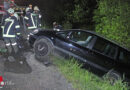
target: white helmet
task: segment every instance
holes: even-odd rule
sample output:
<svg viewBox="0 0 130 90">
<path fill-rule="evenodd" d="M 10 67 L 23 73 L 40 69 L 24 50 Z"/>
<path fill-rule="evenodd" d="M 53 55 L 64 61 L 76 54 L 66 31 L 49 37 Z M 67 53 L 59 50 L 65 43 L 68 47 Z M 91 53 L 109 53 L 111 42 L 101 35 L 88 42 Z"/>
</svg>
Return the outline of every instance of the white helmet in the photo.
<svg viewBox="0 0 130 90">
<path fill-rule="evenodd" d="M 34 10 L 39 11 L 40 11 L 37 5 L 36 7 L 35 5 Z"/>
<path fill-rule="evenodd" d="M 13 14 L 14 13 L 14 9 L 10 8 L 6 11 L 10 14 Z"/>
<path fill-rule="evenodd" d="M 30 9 L 28 6 L 25 11 L 28 12 Z"/>
</svg>

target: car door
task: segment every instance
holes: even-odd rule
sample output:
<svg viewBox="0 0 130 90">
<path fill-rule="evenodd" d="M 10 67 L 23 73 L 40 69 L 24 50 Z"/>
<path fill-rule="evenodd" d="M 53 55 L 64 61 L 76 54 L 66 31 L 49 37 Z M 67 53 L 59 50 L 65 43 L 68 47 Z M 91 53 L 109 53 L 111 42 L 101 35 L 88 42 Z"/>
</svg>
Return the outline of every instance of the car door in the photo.
<svg viewBox="0 0 130 90">
<path fill-rule="evenodd" d="M 97 36 L 97 39 L 92 49 L 93 53 L 94 53 L 92 58 L 94 62 L 95 63 L 96 63 L 100 70 L 105 72 L 109 71 L 109 70 L 114 68 L 115 64 L 115 62 L 117 55 L 117 46 L 110 42 L 102 38 Z"/>
<path fill-rule="evenodd" d="M 86 62 L 86 59 L 88 52 L 91 53 L 92 53 L 90 50 L 91 47 L 92 49 L 92 45 L 94 42 L 95 38 L 96 37 L 91 34 L 85 31 L 78 30 L 74 30 L 70 32 L 66 37 L 67 38 L 62 38 L 58 39 L 60 38 L 58 37 L 56 41 L 57 43 L 56 45 L 66 51 L 67 51 L 67 52 L 69 55 L 74 57 L 84 62 Z M 61 37 L 61 34 L 60 36 Z"/>
<path fill-rule="evenodd" d="M 55 45 L 56 51 L 59 51 L 57 52 L 65 56 L 68 55 L 69 55 L 70 52 L 68 51 L 70 51 L 71 43 L 71 42 L 66 38 L 70 35 L 71 31 L 59 31 L 61 32 L 57 32 L 55 40 Z"/>
<path fill-rule="evenodd" d="M 64 32 L 58 34 L 56 40 L 55 38 L 57 48 L 70 55 L 71 56 L 75 56 L 73 57 L 79 58 L 79 56 L 82 58 L 86 57 L 85 56 L 84 51 L 83 53 L 82 49 L 87 49 L 79 44 L 83 44 L 82 45 L 88 44 L 89 47 L 91 45 L 87 43 L 90 41 L 88 40 L 87 42 L 86 38 L 87 40 L 88 35 L 87 34 L 89 33 L 77 30 L 74 30 L 69 32 L 68 33 Z M 89 37 L 89 39 L 93 38 L 91 37 L 93 36 Z M 85 42 L 86 39 L 86 43 Z"/>
<path fill-rule="evenodd" d="M 95 38 L 94 35 L 89 33 L 85 31 L 72 31 L 72 32 L 69 37 L 69 41 L 71 42 L 71 47 L 69 47 L 70 52 L 75 53 L 73 54 L 77 55 L 77 58 L 85 62 L 86 62 L 87 53 L 89 53 L 87 52 L 93 53 L 89 51 L 91 50 L 94 40 L 95 42 Z"/>
<path fill-rule="evenodd" d="M 61 34 L 59 39 L 59 36 L 56 41 L 56 45 L 62 49 L 62 50 L 67 51 L 66 53 L 71 55 L 83 61 L 84 62 L 85 62 L 89 65 L 99 70 L 106 72 L 114 67 L 114 59 L 116 58 L 117 52 L 117 47 L 111 43 L 106 40 L 102 39 L 95 35 L 87 32 L 78 30 L 77 31 L 73 30 L 75 31 L 68 32 L 70 33 L 68 34 L 64 37 L 63 38 Z"/>
<path fill-rule="evenodd" d="M 113 58 L 111 58 L 111 57 L 108 56 L 102 53 L 100 53 L 94 49 L 93 50 L 94 45 L 100 44 L 100 45 L 102 48 L 104 44 L 105 45 L 104 48 L 111 45 L 108 44 L 108 42 L 102 43 L 97 43 L 100 41 L 96 38 L 98 38 L 97 36 L 91 33 L 82 31 L 77 31 L 79 32 L 72 31 L 72 33 L 70 35 L 69 39 L 72 43 L 71 47 L 68 48 L 70 48 L 70 52 L 71 52 L 78 56 L 79 59 L 85 62 L 87 66 L 91 66 L 91 68 L 95 68 L 99 70 L 107 72 L 108 70 L 108 69 L 112 68 L 114 64 L 113 62 Z M 100 40 L 101 42 L 104 40 Z M 112 48 L 112 47 L 113 46 L 109 47 Z M 116 48 L 114 47 L 113 47 L 114 49 Z M 110 55 L 109 51 L 108 52 Z M 114 53 L 116 54 L 116 52 Z M 113 56 L 114 57 L 116 55 Z"/>
</svg>

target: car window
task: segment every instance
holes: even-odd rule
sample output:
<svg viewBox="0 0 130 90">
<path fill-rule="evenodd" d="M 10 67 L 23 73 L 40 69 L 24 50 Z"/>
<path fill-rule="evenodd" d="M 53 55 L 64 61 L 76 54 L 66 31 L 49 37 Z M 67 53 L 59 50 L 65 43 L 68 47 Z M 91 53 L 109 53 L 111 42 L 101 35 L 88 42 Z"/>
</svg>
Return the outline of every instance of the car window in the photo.
<svg viewBox="0 0 130 90">
<path fill-rule="evenodd" d="M 87 46 L 91 41 L 93 38 L 94 37 L 90 34 L 86 32 L 83 32 L 80 31 L 76 32 L 72 32 L 72 34 L 70 36 L 70 40 L 71 40 L 76 43 L 82 46 L 87 47 Z"/>
<path fill-rule="evenodd" d="M 98 38 L 93 48 L 95 50 L 101 53 L 110 57 L 114 58 L 116 54 L 116 46 L 115 46 L 112 44 L 102 39 Z"/>
<path fill-rule="evenodd" d="M 67 38 L 65 37 L 67 36 L 69 32 L 58 32 L 57 35 L 63 38 Z"/>
<path fill-rule="evenodd" d="M 126 63 L 130 63 L 130 54 L 129 53 L 122 50 L 120 50 L 119 55 L 119 60 L 120 60 Z"/>
</svg>

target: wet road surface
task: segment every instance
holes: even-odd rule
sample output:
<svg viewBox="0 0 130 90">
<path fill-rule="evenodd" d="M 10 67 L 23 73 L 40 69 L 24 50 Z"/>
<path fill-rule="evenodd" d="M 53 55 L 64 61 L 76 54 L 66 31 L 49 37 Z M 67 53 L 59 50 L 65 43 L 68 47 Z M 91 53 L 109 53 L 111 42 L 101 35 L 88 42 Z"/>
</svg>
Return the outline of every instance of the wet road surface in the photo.
<svg viewBox="0 0 130 90">
<path fill-rule="evenodd" d="M 34 58 L 34 54 L 31 52 L 25 52 L 24 55 L 26 58 L 27 59 L 22 61 L 23 64 L 20 64 L 18 60 L 14 62 L 10 62 L 4 59 L 5 58 L 0 56 L 0 76 L 2 76 L 4 80 L 5 84 L 0 90 L 73 90 L 72 85 L 66 81 L 66 79 L 62 76 L 54 65 L 51 65 L 47 67 L 42 63 L 38 61 Z"/>
</svg>

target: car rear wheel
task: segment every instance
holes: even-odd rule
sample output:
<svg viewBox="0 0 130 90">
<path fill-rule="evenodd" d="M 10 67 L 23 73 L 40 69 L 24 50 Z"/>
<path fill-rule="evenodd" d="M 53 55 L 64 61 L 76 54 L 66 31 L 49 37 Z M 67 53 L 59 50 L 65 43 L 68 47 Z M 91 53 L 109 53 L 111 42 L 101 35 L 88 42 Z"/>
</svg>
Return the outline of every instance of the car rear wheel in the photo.
<svg viewBox="0 0 130 90">
<path fill-rule="evenodd" d="M 117 72 L 113 70 L 110 70 L 109 72 L 104 75 L 106 76 L 104 76 L 106 80 L 109 80 L 112 85 L 118 81 L 119 80 L 121 80 L 121 75 Z"/>
<path fill-rule="evenodd" d="M 43 38 L 36 40 L 36 42 L 34 44 L 34 46 L 35 58 L 41 61 L 44 61 L 45 58 L 51 54 L 52 54 L 53 50 L 53 46 L 50 42 L 49 40 Z"/>
</svg>

